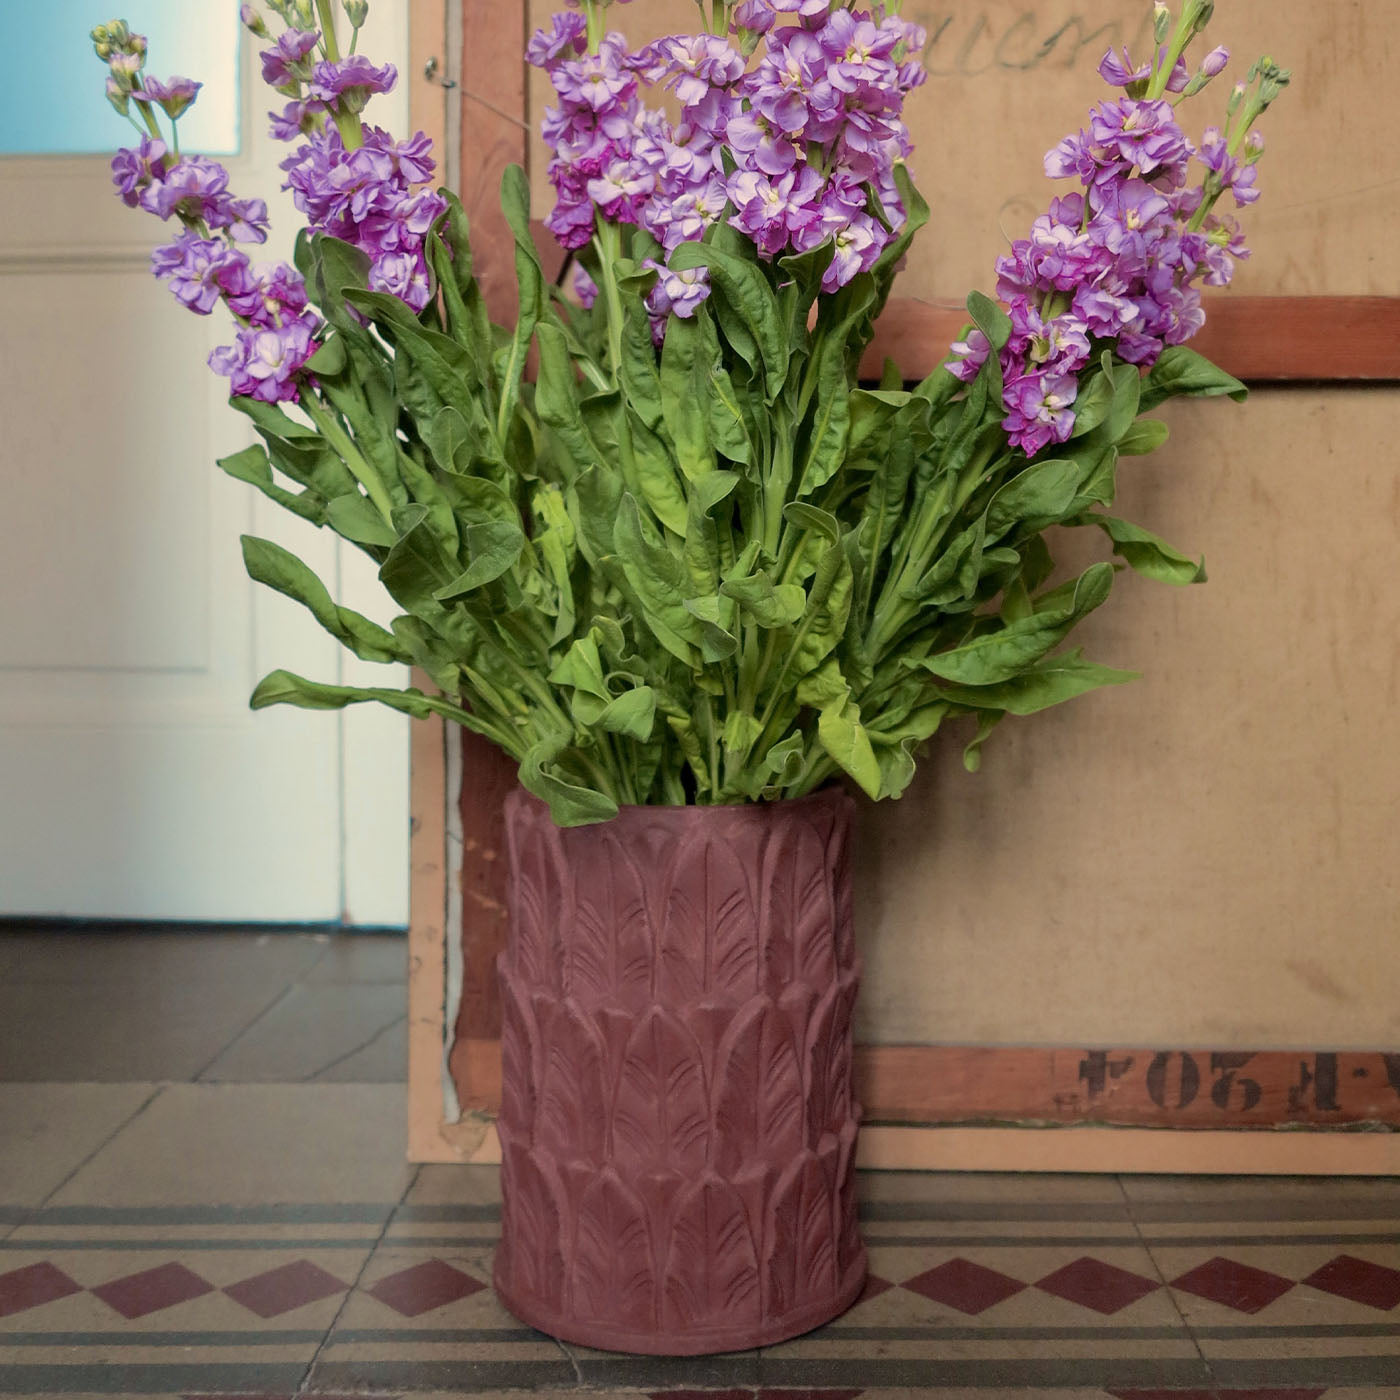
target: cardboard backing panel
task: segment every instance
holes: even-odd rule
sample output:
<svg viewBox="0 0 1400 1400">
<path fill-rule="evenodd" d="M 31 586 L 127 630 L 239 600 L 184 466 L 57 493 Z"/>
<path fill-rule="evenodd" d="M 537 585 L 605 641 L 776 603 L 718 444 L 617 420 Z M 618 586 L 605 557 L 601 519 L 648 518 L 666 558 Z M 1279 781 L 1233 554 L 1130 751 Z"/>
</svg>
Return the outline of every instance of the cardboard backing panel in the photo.
<svg viewBox="0 0 1400 1400">
<path fill-rule="evenodd" d="M 1197 1128 L 1262 1124 L 1393 1122 L 1389 1051 L 1400 1038 L 1400 908 L 1394 832 L 1400 801 L 1400 607 L 1390 583 L 1400 502 L 1390 428 L 1396 389 L 1317 386 L 1257 391 L 1248 405 L 1178 404 L 1163 410 L 1174 439 L 1154 457 L 1123 463 L 1117 511 L 1209 561 L 1210 584 L 1179 591 L 1122 574 L 1112 603 L 1075 633 L 1091 658 L 1146 673 L 1134 686 L 1091 695 L 993 735 L 981 775 L 962 772 L 958 726 L 936 738 L 906 799 L 861 813 L 857 921 L 867 970 L 860 1011 L 862 1094 L 879 1122 L 1086 1121 Z M 1241 0 L 1218 9 L 1213 34 L 1244 62 L 1266 49 L 1295 70 L 1295 83 L 1269 118 L 1264 200 L 1245 215 L 1257 251 L 1200 346 L 1252 380 L 1395 379 L 1400 269 L 1388 252 L 1400 197 L 1400 147 L 1349 137 L 1359 92 L 1377 83 L 1400 49 L 1400 5 Z M 932 77 L 911 104 L 918 176 L 934 208 L 881 332 L 907 374 L 931 369 L 969 287 L 992 285 L 991 261 L 1051 197 L 1039 159 L 1105 91 L 1091 71 L 1108 42 L 1135 41 L 1146 7 L 1133 0 L 1075 3 L 911 4 L 905 10 L 930 28 Z M 1160 1157 L 1129 1127 L 1048 1134 L 999 1135 L 995 1129 L 880 1129 L 867 1134 L 869 1164 L 1112 1170 L 1092 1139 L 1162 1169 L 1268 1170 L 1270 1134 L 1239 1134 L 1260 1147 L 1209 1149 L 1228 1134 L 1155 1132 Z M 504 923 L 471 892 L 499 902 L 503 873 L 494 813 L 506 771 L 495 752 L 466 746 L 461 795 L 466 853 L 464 995 L 450 1058 L 464 1105 L 489 1108 L 500 1069 L 489 969 Z M 466 46 L 488 100 L 537 120 L 550 92 L 540 75 L 498 72 L 519 34 L 548 19 L 549 5 L 487 7 L 467 0 Z M 489 202 L 501 163 L 525 151 L 523 129 L 476 114 L 468 92 L 463 103 L 464 189 L 474 190 L 492 264 Z M 695 11 L 683 0 L 611 10 L 635 37 L 690 26 Z M 1352 1134 L 1334 1150 L 1288 1157 L 1297 1170 L 1346 1170 Z M 1101 541 L 1069 533 L 1054 546 L 1069 567 L 1102 556 Z M 530 160 L 537 218 L 549 208 L 542 159 Z M 1194 102 L 1197 126 L 1216 118 L 1225 85 Z M 1013 1049 L 1034 1046 L 1150 1046 L 1150 1050 Z"/>
</svg>

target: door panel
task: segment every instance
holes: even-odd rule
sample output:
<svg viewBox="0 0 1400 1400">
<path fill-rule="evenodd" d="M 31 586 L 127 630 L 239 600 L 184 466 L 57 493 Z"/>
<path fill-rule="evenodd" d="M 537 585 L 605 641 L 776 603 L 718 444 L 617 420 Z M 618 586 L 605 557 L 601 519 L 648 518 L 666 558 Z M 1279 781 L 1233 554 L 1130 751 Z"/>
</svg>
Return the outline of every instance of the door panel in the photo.
<svg viewBox="0 0 1400 1400">
<path fill-rule="evenodd" d="M 403 668 L 368 666 L 349 657 L 295 603 L 252 585 L 242 570 L 238 535 L 251 531 L 296 550 L 346 604 L 384 618 L 370 561 L 217 471 L 213 461 L 252 440 L 204 359 L 229 334 L 226 318 L 190 316 L 147 273 L 150 247 L 175 233 L 112 197 L 104 157 L 0 157 L 0 295 L 6 308 L 0 338 L 0 468 L 8 525 L 0 570 L 0 914 L 232 921 L 341 921 L 396 925 L 407 922 L 407 720 L 388 713 L 338 715 L 278 708 L 252 715 L 246 701 L 259 676 L 280 665 L 328 681 L 404 685 Z M 280 99 L 246 79 L 257 72 L 256 44 L 242 38 L 241 152 L 227 159 L 233 188 L 269 199 L 277 232 L 262 256 L 287 257 L 297 220 L 276 166 L 287 150 L 267 136 L 264 112 Z M 361 49 L 404 66 L 408 24 L 407 0 L 376 0 Z M 399 131 L 408 124 L 408 97 L 399 91 L 370 109 L 373 120 Z M 101 89 L 101 69 L 80 38 L 72 58 Z M 159 30 L 151 32 L 151 71 L 166 73 Z M 112 113 L 108 143 L 124 143 L 130 129 Z M 205 23 L 208 9 L 180 4 L 183 22 Z"/>
</svg>

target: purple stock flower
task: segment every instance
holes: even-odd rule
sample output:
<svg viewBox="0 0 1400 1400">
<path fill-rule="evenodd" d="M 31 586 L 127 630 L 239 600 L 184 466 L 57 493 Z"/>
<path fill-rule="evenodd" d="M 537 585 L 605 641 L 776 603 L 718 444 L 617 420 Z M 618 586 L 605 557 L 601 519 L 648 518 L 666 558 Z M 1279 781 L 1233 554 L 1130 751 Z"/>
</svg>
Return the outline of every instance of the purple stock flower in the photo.
<svg viewBox="0 0 1400 1400">
<path fill-rule="evenodd" d="M 305 285 L 300 273 L 286 262 L 259 264 L 247 270 L 240 290 L 227 296 L 228 305 L 234 313 L 257 327 L 277 327 L 307 311 L 308 303 Z"/>
<path fill-rule="evenodd" d="M 548 68 L 565 56 L 577 56 L 585 50 L 586 21 L 583 15 L 573 10 L 553 15 L 551 32 L 538 28 L 526 46 L 525 57 L 532 66 Z"/>
<path fill-rule="evenodd" d="M 1142 101 L 1126 98 L 1099 105 L 1091 119 L 1091 133 L 1094 140 L 1108 155 L 1138 169 L 1147 177 L 1162 169 L 1183 165 L 1190 153 L 1190 148 L 1176 120 L 1172 106 L 1164 100 Z"/>
<path fill-rule="evenodd" d="M 391 62 L 377 68 L 363 55 L 354 55 L 335 61 L 320 61 L 314 65 L 308 91 L 312 98 L 329 103 L 342 99 L 354 110 L 360 110 L 370 95 L 390 92 L 397 82 L 397 69 Z"/>
<path fill-rule="evenodd" d="M 297 88 L 299 84 L 310 76 L 310 66 L 306 61 L 307 56 L 315 49 L 320 40 L 320 33 L 315 30 L 288 29 L 281 34 L 274 46 L 260 52 L 263 81 L 274 88 Z"/>
<path fill-rule="evenodd" d="M 411 251 L 406 249 L 387 251 L 374 260 L 369 273 L 368 286 L 370 290 L 386 292 L 396 296 L 416 311 L 421 311 L 431 298 L 431 288 L 426 261 L 420 245 L 419 249 Z"/>
<path fill-rule="evenodd" d="M 1012 381 L 1005 386 L 1005 399 L 1008 415 L 1004 422 L 1011 444 L 1022 449 L 1029 456 L 1033 456 L 1051 442 L 1065 442 L 1072 433 L 1075 419 L 1072 406 L 1077 396 L 1077 380 L 1071 375 L 1033 373 Z"/>
<path fill-rule="evenodd" d="M 666 317 L 671 313 L 682 319 L 690 318 L 709 294 L 708 270 L 703 267 L 679 271 L 670 269 L 655 260 L 645 260 L 643 266 L 658 273 L 658 279 L 647 299 L 647 306 L 654 323 L 661 322 L 663 327 Z"/>
<path fill-rule="evenodd" d="M 722 35 L 671 35 L 629 55 L 621 35 L 606 34 L 595 54 L 579 54 L 579 22 L 570 15 L 556 20 L 552 32 L 538 31 L 528 50 L 532 62 L 548 71 L 558 101 L 545 112 L 542 131 L 554 154 L 547 171 L 557 200 L 545 223 L 566 248 L 581 248 L 592 238 L 598 218 L 639 225 L 669 250 L 702 236 L 732 201 L 732 221 L 768 259 L 831 240 L 835 247 L 823 284 L 830 291 L 871 266 L 889 241 L 890 230 L 869 212 L 871 187 L 895 228 L 905 219 L 893 172 L 910 148 L 901 113 L 904 96 L 922 76 L 913 54 L 925 42 L 923 29 L 877 9 L 875 16 L 833 8 L 829 0 L 744 0 L 732 18 L 743 52 Z M 673 91 L 682 108 L 678 122 L 642 102 L 640 83 Z M 767 42 L 750 72 L 743 57 L 755 48 L 762 32 Z M 687 283 L 672 289 L 683 305 L 696 296 Z M 664 311 L 672 298 L 663 284 L 652 302 Z M 798 24 L 775 24 L 778 15 L 796 16 Z"/>
<path fill-rule="evenodd" d="M 315 100 L 294 100 L 286 105 L 281 114 L 270 112 L 270 133 L 274 139 L 291 142 L 317 129 L 328 110 L 326 104 Z"/>
<path fill-rule="evenodd" d="M 206 208 L 206 221 L 212 230 L 228 230 L 234 240 L 260 243 L 265 242 L 270 224 L 266 202 L 259 198 L 243 199 L 221 196 L 209 202 Z"/>
<path fill-rule="evenodd" d="M 134 209 L 140 204 L 143 191 L 154 183 L 158 183 L 165 178 L 167 147 L 163 141 L 143 136 L 138 147 L 119 149 L 112 160 L 113 182 L 122 201 Z"/>
<path fill-rule="evenodd" d="M 248 258 L 221 239 L 203 239 L 190 230 L 184 230 L 174 242 L 156 249 L 152 256 L 152 272 L 159 278 L 167 281 L 172 292 L 182 304 L 201 315 L 208 315 L 225 294 L 239 294 L 247 290 Z"/>
<path fill-rule="evenodd" d="M 587 310 L 593 307 L 600 290 L 593 278 L 581 264 L 575 264 L 572 277 L 572 289 L 581 307 Z"/>
<path fill-rule="evenodd" d="M 293 320 L 280 327 L 239 327 L 234 345 L 221 347 L 210 354 L 209 364 L 216 372 L 229 378 L 231 393 L 236 396 L 247 396 L 270 403 L 298 400 L 299 394 L 298 380 L 301 369 L 318 348 L 314 338 L 316 327 L 308 317 Z"/>
<path fill-rule="evenodd" d="M 168 169 L 163 180 L 144 187 L 140 197 L 141 207 L 165 220 L 173 214 L 190 219 L 203 219 L 212 205 L 217 203 L 227 191 L 228 171 L 218 162 L 201 156 L 188 156 L 182 158 Z"/>
<path fill-rule="evenodd" d="M 177 119 L 195 100 L 203 85 L 185 77 L 173 77 L 166 83 L 146 76 L 142 88 L 134 88 L 129 95 L 132 100 L 143 103 L 157 102 L 171 119 Z"/>
<path fill-rule="evenodd" d="M 727 186 L 729 197 L 737 212 L 730 218 L 730 223 L 751 238 L 760 251 L 770 257 L 776 256 L 798 235 L 821 216 L 814 199 L 822 184 L 821 177 L 812 167 L 805 165 L 773 180 L 753 171 L 738 172 L 730 178 Z"/>
</svg>

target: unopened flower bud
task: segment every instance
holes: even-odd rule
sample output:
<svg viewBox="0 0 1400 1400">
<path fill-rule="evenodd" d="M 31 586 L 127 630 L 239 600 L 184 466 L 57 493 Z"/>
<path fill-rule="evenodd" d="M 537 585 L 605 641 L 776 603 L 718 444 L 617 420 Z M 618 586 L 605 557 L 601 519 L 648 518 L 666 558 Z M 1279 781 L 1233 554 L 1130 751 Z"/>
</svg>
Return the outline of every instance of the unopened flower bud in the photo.
<svg viewBox="0 0 1400 1400">
<path fill-rule="evenodd" d="M 368 0 L 343 0 L 343 6 L 348 19 L 352 27 L 357 30 L 363 27 L 367 19 L 369 8 Z"/>
<path fill-rule="evenodd" d="M 109 27 L 105 24 L 97 24 L 90 32 L 90 38 L 95 45 L 108 42 L 109 36 Z"/>
<path fill-rule="evenodd" d="M 127 47 L 128 52 L 144 56 L 148 53 L 148 41 L 145 35 L 131 34 Z"/>
<path fill-rule="evenodd" d="M 1232 116 L 1237 112 L 1246 95 L 1247 85 L 1245 81 L 1235 83 L 1228 105 L 1228 113 Z"/>
<path fill-rule="evenodd" d="M 289 9 L 294 16 L 298 27 L 308 30 L 315 27 L 315 15 L 313 5 L 313 0 L 293 0 L 293 3 L 289 5 Z"/>
<path fill-rule="evenodd" d="M 268 37 L 269 33 L 266 23 L 261 14 L 250 3 L 242 3 L 240 10 L 240 19 L 244 26 L 253 34 L 258 37 Z"/>
<path fill-rule="evenodd" d="M 1170 10 L 1162 0 L 1157 0 L 1153 12 L 1154 32 L 1157 43 L 1165 43 L 1170 33 L 1173 18 Z"/>
<path fill-rule="evenodd" d="M 109 77 L 106 84 L 106 94 L 110 103 L 120 115 L 124 116 L 128 114 L 130 99 L 130 88 L 120 84 L 116 78 Z"/>
<path fill-rule="evenodd" d="M 1200 71 L 1208 78 L 1212 78 L 1220 74 L 1228 64 L 1230 55 L 1228 48 L 1224 46 L 1218 46 L 1209 53 L 1202 62 Z"/>
</svg>

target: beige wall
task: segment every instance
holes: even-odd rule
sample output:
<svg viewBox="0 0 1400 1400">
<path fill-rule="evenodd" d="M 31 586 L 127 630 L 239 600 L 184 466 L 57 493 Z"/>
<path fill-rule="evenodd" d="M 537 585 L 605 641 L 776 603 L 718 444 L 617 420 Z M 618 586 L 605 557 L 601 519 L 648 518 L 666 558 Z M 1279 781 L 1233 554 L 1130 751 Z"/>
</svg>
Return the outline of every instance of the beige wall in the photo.
<svg viewBox="0 0 1400 1400">
<path fill-rule="evenodd" d="M 960 765 L 961 732 L 939 736 L 907 798 L 865 814 L 858 913 L 867 966 L 860 1033 L 869 1042 L 1387 1048 L 1400 1041 L 1400 767 L 1400 456 L 1394 444 L 1400 389 L 1296 390 L 1259 392 L 1247 406 L 1185 404 L 1166 410 L 1175 437 L 1157 457 L 1124 463 L 1120 512 L 1208 559 L 1211 583 L 1181 592 L 1123 574 L 1114 600 L 1077 635 L 1095 659 L 1147 673 L 1135 686 L 1099 693 L 1032 720 L 1008 720 L 988 744 L 983 773 L 969 777 Z M 1146 0 L 908 0 L 905 10 L 939 36 L 929 58 L 935 74 L 911 103 L 916 175 L 934 210 L 899 288 L 903 296 L 952 297 L 992 282 L 991 265 L 1006 236 L 1019 236 L 1050 196 L 1039 159 L 1105 91 L 1092 72 L 1108 40 L 1140 31 Z M 1236 283 L 1242 293 L 1399 295 L 1400 149 L 1377 120 L 1400 49 L 1400 2 L 1389 0 L 1220 0 L 1212 36 L 1233 48 L 1240 72 L 1263 50 L 1295 70 L 1295 84 L 1268 119 L 1263 201 L 1246 215 L 1257 254 Z M 653 0 L 614 12 L 638 36 L 692 23 L 692 4 Z M 1224 82 L 1192 104 L 1196 130 L 1218 118 L 1228 92 Z M 537 76 L 530 96 L 536 121 L 550 90 Z M 549 207 L 539 162 L 535 172 L 537 212 Z"/>
</svg>

